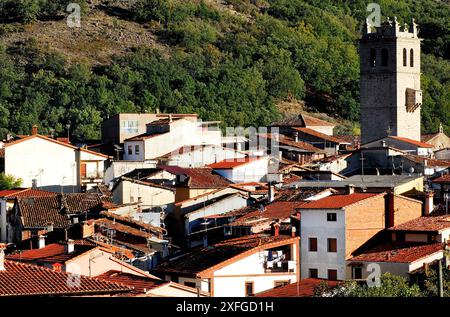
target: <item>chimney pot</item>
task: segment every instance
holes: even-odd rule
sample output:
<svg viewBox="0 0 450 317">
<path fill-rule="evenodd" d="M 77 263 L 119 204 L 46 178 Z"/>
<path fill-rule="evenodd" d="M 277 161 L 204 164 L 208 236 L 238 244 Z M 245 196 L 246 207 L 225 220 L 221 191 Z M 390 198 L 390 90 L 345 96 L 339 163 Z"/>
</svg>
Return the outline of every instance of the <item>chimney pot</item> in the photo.
<svg viewBox="0 0 450 317">
<path fill-rule="evenodd" d="M 294 226 L 292 226 L 291 233 L 291 235 L 293 238 L 296 237 L 296 227 Z"/>
<path fill-rule="evenodd" d="M 434 208 L 434 202 L 433 198 L 434 196 L 434 192 L 432 191 L 428 191 L 425 194 L 426 199 L 425 197 L 424 215 L 426 216 L 431 214 Z"/>
<path fill-rule="evenodd" d="M 350 194 L 354 194 L 355 190 L 355 185 L 351 184 L 347 184 L 349 185 L 346 185 L 346 188 L 347 194 L 352 195 Z"/>
<path fill-rule="evenodd" d="M 67 239 L 67 253 L 69 253 L 69 254 L 74 252 L 75 244 L 73 240 L 69 239 L 68 241 Z"/>
<path fill-rule="evenodd" d="M 41 235 L 39 237 L 38 244 L 38 248 L 40 249 L 45 248 L 46 245 L 45 236 Z"/>
</svg>

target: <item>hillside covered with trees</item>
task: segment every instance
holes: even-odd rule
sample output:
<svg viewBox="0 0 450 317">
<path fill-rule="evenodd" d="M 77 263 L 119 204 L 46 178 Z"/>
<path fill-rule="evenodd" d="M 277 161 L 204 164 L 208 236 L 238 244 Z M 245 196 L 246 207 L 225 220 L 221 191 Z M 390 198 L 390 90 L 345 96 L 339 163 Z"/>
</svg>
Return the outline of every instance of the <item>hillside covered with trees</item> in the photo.
<svg viewBox="0 0 450 317">
<path fill-rule="evenodd" d="M 363 22 L 368 14 L 366 7 L 369 1 L 320 0 L 90 0 L 2 0 L 0 4 L 0 138 L 7 133 L 28 134 L 32 125 L 38 123 L 43 134 L 66 135 L 69 123 L 72 136 L 79 140 L 100 139 L 100 125 L 103 119 L 120 112 L 166 112 L 197 113 L 205 120 L 221 120 L 224 126 L 261 126 L 279 118 L 281 114 L 276 105 L 283 101 L 301 101 L 310 112 L 323 112 L 333 117 L 357 124 L 359 117 L 359 60 L 357 42 Z M 422 47 L 422 87 L 424 94 L 422 112 L 423 132 L 435 132 L 441 122 L 450 134 L 450 7 L 445 1 L 431 0 L 379 0 L 383 17 L 397 17 L 401 23 L 409 23 L 413 16 L 420 27 L 420 36 L 424 39 Z M 65 8 L 69 2 L 78 2 L 82 9 L 81 28 L 67 28 Z"/>
</svg>

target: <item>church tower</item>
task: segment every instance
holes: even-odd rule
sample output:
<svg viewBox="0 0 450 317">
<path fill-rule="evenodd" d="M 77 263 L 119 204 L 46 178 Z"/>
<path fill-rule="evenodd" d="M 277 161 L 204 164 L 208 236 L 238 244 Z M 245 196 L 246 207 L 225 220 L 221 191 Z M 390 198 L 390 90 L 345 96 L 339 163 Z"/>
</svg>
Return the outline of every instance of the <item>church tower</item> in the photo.
<svg viewBox="0 0 450 317">
<path fill-rule="evenodd" d="M 360 41 L 360 72 L 361 128 L 361 138 L 362 144 L 382 138 L 389 135 L 403 137 L 419 141 L 421 137 L 420 128 L 420 107 L 422 103 L 422 97 L 420 77 L 420 40 L 417 34 L 417 26 L 414 21 L 409 25 L 400 26 L 395 17 L 393 21 L 387 20 L 378 27 L 373 27 L 366 21 Z"/>
</svg>

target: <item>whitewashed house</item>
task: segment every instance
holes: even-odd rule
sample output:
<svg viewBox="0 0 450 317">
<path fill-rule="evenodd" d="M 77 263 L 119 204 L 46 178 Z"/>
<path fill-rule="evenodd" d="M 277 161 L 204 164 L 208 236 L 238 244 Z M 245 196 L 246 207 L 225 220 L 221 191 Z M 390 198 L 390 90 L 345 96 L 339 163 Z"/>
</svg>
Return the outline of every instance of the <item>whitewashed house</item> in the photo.
<svg viewBox="0 0 450 317">
<path fill-rule="evenodd" d="M 231 181 L 235 183 L 256 182 L 265 181 L 268 173 L 269 157 L 264 156 L 264 157 L 251 157 L 244 158 L 230 159 L 215 163 L 209 165 L 216 173 Z"/>
<path fill-rule="evenodd" d="M 210 126 L 217 123 L 186 120 L 185 118 L 174 118 L 169 114 L 167 119 L 161 119 L 147 124 L 147 129 L 146 133 L 124 140 L 124 160 L 131 161 L 141 161 L 152 160 L 165 155 L 178 149 L 184 146 L 207 145 L 215 145 L 219 146 L 221 143 L 221 131 L 217 128 Z"/>
<path fill-rule="evenodd" d="M 406 152 L 406 153 L 420 156 L 431 157 L 433 154 L 433 145 L 424 142 L 418 141 L 404 137 L 394 136 L 387 136 L 387 137 L 367 143 L 362 146 L 363 148 L 384 147 L 391 147 Z"/>
<path fill-rule="evenodd" d="M 22 187 L 34 187 L 51 191 L 78 192 L 82 189 L 89 189 L 95 185 L 103 182 L 104 168 L 104 164 L 108 156 L 81 148 L 76 147 L 68 143 L 63 142 L 41 135 L 37 134 L 37 128 L 33 127 L 32 135 L 4 144 L 1 159 L 3 169 L 0 171 L 12 175 L 17 178 L 22 178 Z"/>
<path fill-rule="evenodd" d="M 163 207 L 168 212 L 173 210 L 175 199 L 175 189 L 168 187 L 156 184 L 152 182 L 144 180 L 139 180 L 122 176 L 112 189 L 113 201 L 118 204 L 129 204 L 138 202 L 142 210 L 148 209 L 161 208 Z"/>
<path fill-rule="evenodd" d="M 299 280 L 299 237 L 284 236 L 276 234 L 272 235 L 253 235 L 230 239 L 190 253 L 180 256 L 160 265 L 153 273 L 167 280 L 172 280 L 189 287 L 198 288 L 214 297 L 241 297 L 252 296 L 257 293 L 283 285 L 294 283 Z"/>
</svg>

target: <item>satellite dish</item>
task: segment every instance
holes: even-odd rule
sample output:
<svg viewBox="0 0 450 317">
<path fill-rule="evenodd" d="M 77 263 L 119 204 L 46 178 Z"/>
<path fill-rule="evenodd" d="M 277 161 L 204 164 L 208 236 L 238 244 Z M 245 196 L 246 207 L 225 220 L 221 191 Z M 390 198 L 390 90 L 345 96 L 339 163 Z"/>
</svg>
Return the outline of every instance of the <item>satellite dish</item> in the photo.
<svg viewBox="0 0 450 317">
<path fill-rule="evenodd" d="M 414 167 L 410 167 L 409 170 L 410 175 L 411 174 L 414 173 L 415 170 Z"/>
</svg>

